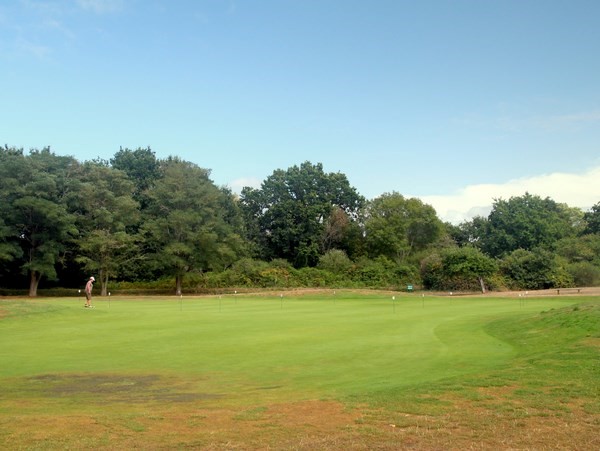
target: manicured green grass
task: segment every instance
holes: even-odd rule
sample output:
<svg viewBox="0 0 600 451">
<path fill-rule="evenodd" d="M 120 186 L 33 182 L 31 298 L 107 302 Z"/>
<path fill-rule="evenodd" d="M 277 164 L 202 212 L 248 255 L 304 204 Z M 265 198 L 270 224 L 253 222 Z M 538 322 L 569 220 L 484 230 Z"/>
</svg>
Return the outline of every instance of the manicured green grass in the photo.
<svg viewBox="0 0 600 451">
<path fill-rule="evenodd" d="M 328 399 L 374 406 L 392 412 L 440 414 L 449 407 L 448 397 L 458 396 L 483 408 L 514 410 L 515 402 L 527 399 L 529 404 L 560 412 L 569 399 L 584 399 L 583 408 L 593 415 L 598 414 L 598 344 L 590 345 L 585 340 L 597 340 L 600 332 L 599 300 L 592 297 L 496 298 L 422 297 L 414 295 L 361 294 L 341 292 L 302 296 L 280 295 L 127 299 L 95 299 L 95 309 L 84 309 L 82 299 L 1 300 L 0 339 L 0 414 L 6 414 L 18 404 L 31 413 L 101 412 L 102 403 L 112 404 L 112 416 L 129 417 L 128 404 L 198 402 L 241 409 L 237 419 L 261 418 L 268 404 L 313 399 Z M 501 404 L 478 391 L 482 387 L 502 387 L 517 386 Z M 403 415 L 393 421 L 402 424 Z M 133 420 L 134 428 L 144 428 Z"/>
<path fill-rule="evenodd" d="M 413 385 L 476 372 L 501 365 L 515 355 L 515 347 L 486 331 L 485 326 L 496 318 L 518 318 L 533 312 L 569 304 L 573 300 L 530 300 L 523 306 L 515 299 L 424 298 L 370 295 L 337 294 L 320 296 L 258 298 L 238 296 L 220 298 L 128 300 L 96 300 L 94 309 L 84 309 L 80 303 L 71 299 L 3 302 L 5 310 L 19 309 L 3 320 L 0 335 L 0 377 L 23 377 L 59 373 L 127 373 L 178 374 L 201 377 L 205 386 L 216 393 L 263 386 L 276 387 L 289 396 L 292 391 L 300 397 L 355 395 Z"/>
</svg>

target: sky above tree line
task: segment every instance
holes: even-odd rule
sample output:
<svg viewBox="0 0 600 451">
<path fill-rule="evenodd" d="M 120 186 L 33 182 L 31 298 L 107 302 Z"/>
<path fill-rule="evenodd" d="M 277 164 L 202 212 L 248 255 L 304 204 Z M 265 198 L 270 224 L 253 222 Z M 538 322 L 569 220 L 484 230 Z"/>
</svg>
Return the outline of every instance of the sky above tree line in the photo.
<svg viewBox="0 0 600 451">
<path fill-rule="evenodd" d="M 50 146 L 58 155 L 72 155 L 80 160 L 109 159 L 121 148 L 150 147 L 160 159 L 172 154 L 211 170 L 211 179 L 238 192 L 242 186 L 258 186 L 276 169 L 285 169 L 306 161 L 323 163 L 325 172 L 343 172 L 359 193 L 370 199 L 393 190 L 433 205 L 441 219 L 456 222 L 489 212 L 493 199 L 533 193 L 586 210 L 600 201 L 600 29 L 600 2 L 592 0 L 414 1 L 294 0 L 8 0 L 0 4 L 0 83 L 1 87 L 0 134 L 3 144 L 26 148 Z"/>
</svg>

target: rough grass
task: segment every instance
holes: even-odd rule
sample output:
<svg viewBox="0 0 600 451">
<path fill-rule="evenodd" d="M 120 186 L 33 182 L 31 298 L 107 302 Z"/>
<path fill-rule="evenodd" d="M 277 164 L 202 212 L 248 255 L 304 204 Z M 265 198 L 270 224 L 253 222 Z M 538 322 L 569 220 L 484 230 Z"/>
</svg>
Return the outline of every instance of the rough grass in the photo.
<svg viewBox="0 0 600 451">
<path fill-rule="evenodd" d="M 96 309 L 87 310 L 77 300 L 5 300 L 0 303 L 0 387 L 0 447 L 11 449 L 54 449 L 58 448 L 341 449 L 458 448 L 599 449 L 597 431 L 600 425 L 599 386 L 600 301 L 593 297 L 497 298 L 425 298 L 385 294 L 323 293 L 309 296 L 243 296 L 130 300 L 96 300 Z"/>
</svg>

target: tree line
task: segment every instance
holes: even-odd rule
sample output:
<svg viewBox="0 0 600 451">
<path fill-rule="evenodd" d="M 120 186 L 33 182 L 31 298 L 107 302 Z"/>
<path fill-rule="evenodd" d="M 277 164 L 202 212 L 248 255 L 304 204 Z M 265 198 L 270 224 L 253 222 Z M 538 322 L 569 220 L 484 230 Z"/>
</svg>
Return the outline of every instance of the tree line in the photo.
<svg viewBox="0 0 600 451">
<path fill-rule="evenodd" d="M 28 288 L 29 296 L 37 296 L 38 287 L 79 287 L 88 275 L 95 274 L 104 296 L 110 283 L 122 286 L 168 286 L 175 293 L 233 287 L 286 287 L 307 286 L 403 288 L 409 285 L 435 290 L 530 289 L 600 285 L 600 202 L 587 211 L 529 194 L 494 201 L 490 215 L 454 225 L 440 221 L 434 208 L 415 198 L 407 198 L 394 191 L 370 200 L 363 198 L 342 173 L 326 173 L 320 163 L 305 162 L 286 169 L 277 169 L 257 188 L 245 187 L 239 195 L 214 184 L 207 169 L 173 156 L 160 160 L 150 148 L 121 149 L 109 160 L 79 161 L 71 156 L 58 156 L 48 148 L 27 151 L 6 145 L 0 151 L 0 288 Z"/>
</svg>

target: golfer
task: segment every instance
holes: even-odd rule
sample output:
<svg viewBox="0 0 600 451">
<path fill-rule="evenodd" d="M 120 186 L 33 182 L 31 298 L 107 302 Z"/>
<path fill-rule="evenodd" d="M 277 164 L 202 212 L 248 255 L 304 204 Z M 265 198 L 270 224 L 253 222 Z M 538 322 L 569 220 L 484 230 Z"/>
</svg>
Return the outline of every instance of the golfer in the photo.
<svg viewBox="0 0 600 451">
<path fill-rule="evenodd" d="M 93 284 L 95 281 L 95 277 L 91 276 L 86 284 L 85 289 L 86 302 L 85 305 L 86 308 L 90 307 L 91 308 L 92 307 L 91 302 L 92 294 Z"/>
</svg>

